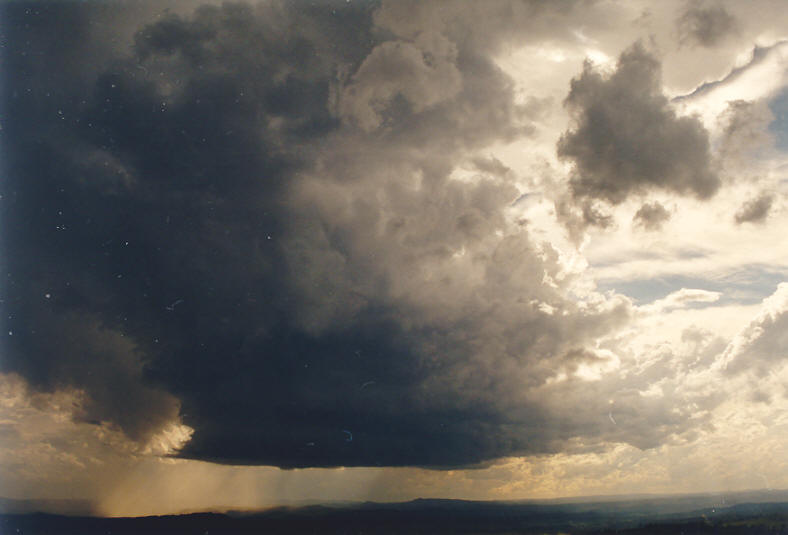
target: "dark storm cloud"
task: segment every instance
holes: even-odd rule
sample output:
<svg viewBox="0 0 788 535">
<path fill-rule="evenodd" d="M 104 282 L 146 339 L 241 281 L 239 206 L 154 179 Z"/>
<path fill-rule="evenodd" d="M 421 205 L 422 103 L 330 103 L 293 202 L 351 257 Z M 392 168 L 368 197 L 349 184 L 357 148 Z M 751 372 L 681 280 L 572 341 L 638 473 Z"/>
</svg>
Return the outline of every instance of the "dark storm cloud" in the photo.
<svg viewBox="0 0 788 535">
<path fill-rule="evenodd" d="M 171 381 L 183 379 L 184 395 L 201 391 L 196 381 L 210 378 L 212 367 L 222 368 L 226 352 L 238 351 L 247 336 L 273 328 L 288 307 L 278 281 L 282 268 L 279 240 L 284 216 L 277 197 L 287 177 L 301 162 L 302 141 L 318 138 L 339 125 L 326 108 L 338 59 L 351 65 L 364 55 L 366 8 L 347 8 L 335 17 L 330 6 L 293 13 L 284 3 L 257 9 L 240 4 L 201 8 L 189 20 L 167 13 L 135 34 L 132 57 L 120 56 L 99 67 L 86 83 L 81 39 L 48 44 L 64 19 L 71 21 L 70 32 L 85 36 L 106 4 L 70 4 L 62 8 L 20 4 L 4 5 L 4 23 L 14 37 L 3 51 L 13 73 L 6 82 L 3 139 L 7 180 L 3 185 L 5 244 L 5 305 L 8 309 L 5 369 L 20 371 L 36 388 L 71 387 L 85 390 L 91 400 L 83 417 L 116 423 L 133 439 L 143 440 L 177 414 L 177 400 L 165 390 Z M 277 35 L 280 22 L 295 23 L 299 16 L 305 32 Z M 185 362 L 199 362 L 193 376 L 181 378 Z M 101 342 L 105 337 L 129 339 L 127 345 Z M 343 25 L 358 26 L 359 31 L 345 35 Z"/>
<path fill-rule="evenodd" d="M 747 222 L 751 222 L 755 223 L 764 221 L 768 214 L 772 206 L 774 199 L 773 195 L 768 193 L 764 193 L 759 196 L 744 203 L 734 216 L 734 220 L 738 225 Z"/>
<path fill-rule="evenodd" d="M 554 426 L 575 409 L 538 391 L 559 373 L 602 362 L 582 348 L 628 318 L 631 305 L 624 299 L 580 306 L 566 299 L 558 252 L 506 227 L 505 209 L 519 196 L 512 174 L 478 152 L 490 144 L 529 135 L 532 107 L 516 104 L 514 84 L 481 49 L 471 50 L 428 26 L 409 35 L 373 26 L 373 3 L 279 3 L 253 7 L 243 4 L 204 7 L 187 16 L 166 13 L 138 29 L 130 53 L 107 61 L 86 83 L 60 85 L 81 73 L 79 62 L 53 61 L 74 49 L 26 57 L 27 25 L 33 20 L 23 4 L 5 5 L 6 17 L 22 33 L 4 52 L 16 69 L 8 84 L 2 134 L 8 180 L 3 183 L 5 306 L 8 312 L 3 370 L 18 372 L 36 389 L 76 388 L 87 397 L 77 417 L 115 424 L 134 440 L 144 441 L 178 416 L 196 431 L 181 456 L 220 462 L 301 466 L 376 465 L 465 466 L 508 455 L 557 451 L 570 439 L 598 444 L 612 438 L 642 443 L 639 426 L 605 430 L 605 409 Z M 648 409 L 632 398 L 633 408 L 667 422 L 652 432 L 649 445 L 684 427 L 667 406 Z M 452 171 L 461 164 L 479 171 L 471 182 L 452 179 Z M 58 29 L 56 17 L 39 29 L 43 36 Z M 79 4 L 84 21 L 91 21 L 92 4 Z M 671 116 L 665 123 L 684 133 L 681 121 Z M 665 115 L 657 96 L 645 100 Z M 31 72 L 50 73 L 33 85 Z M 622 67 L 617 77 L 638 76 Z"/>
<path fill-rule="evenodd" d="M 133 341 L 120 331 L 101 327 L 94 318 L 74 313 L 54 315 L 47 311 L 39 311 L 31 328 L 17 331 L 12 335 L 23 339 L 26 359 L 16 365 L 16 369 L 41 390 L 52 391 L 65 386 L 73 386 L 90 394 L 86 397 L 78 396 L 74 415 L 82 421 L 95 422 L 109 421 L 118 425 L 132 440 L 143 441 L 178 417 L 179 402 L 173 395 L 158 387 L 141 381 L 143 365 Z M 15 350 L 18 344 L 8 344 Z"/>
<path fill-rule="evenodd" d="M 720 181 L 711 168 L 708 135 L 699 120 L 689 117 L 677 117 L 662 92 L 659 61 L 638 43 L 621 54 L 615 72 L 609 77 L 604 76 L 587 63 L 581 76 L 573 80 L 566 104 L 575 122 L 574 128 L 563 135 L 558 144 L 558 155 L 574 162 L 576 167 L 570 186 L 575 198 L 599 199 L 617 205 L 632 195 L 643 194 L 650 190 L 660 190 L 707 199 L 717 191 Z"/>
<path fill-rule="evenodd" d="M 714 5 L 706 7 L 696 2 L 689 2 L 676 22 L 681 44 L 689 43 L 696 44 L 706 47 L 714 46 L 736 31 L 737 27 L 737 20 L 721 5 Z"/>
<path fill-rule="evenodd" d="M 633 217 L 633 222 L 647 231 L 655 231 L 660 229 L 665 222 L 669 220 L 671 216 L 669 211 L 660 203 L 655 201 L 651 203 L 644 203 L 638 210 Z"/>
</svg>

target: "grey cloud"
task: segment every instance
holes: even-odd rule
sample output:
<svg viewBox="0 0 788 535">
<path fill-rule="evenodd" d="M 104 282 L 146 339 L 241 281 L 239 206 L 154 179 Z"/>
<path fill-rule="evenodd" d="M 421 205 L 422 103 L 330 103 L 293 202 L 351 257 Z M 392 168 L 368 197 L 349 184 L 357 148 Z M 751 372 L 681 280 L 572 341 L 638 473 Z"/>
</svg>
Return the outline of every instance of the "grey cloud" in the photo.
<svg viewBox="0 0 788 535">
<path fill-rule="evenodd" d="M 583 430 L 579 435 L 582 439 L 574 441 L 568 451 L 576 453 L 599 451 L 607 443 L 624 442 L 641 449 L 650 449 L 664 444 L 668 436 L 692 437 L 699 427 L 708 426 L 709 416 L 707 411 L 726 399 L 727 392 L 709 392 L 686 381 L 686 376 L 694 371 L 680 366 L 686 358 L 665 348 L 653 348 L 648 356 L 648 363 L 635 370 L 624 367 L 611 374 L 603 374 L 599 379 L 587 381 L 581 385 L 568 381 L 551 382 L 538 389 L 535 394 L 546 400 L 547 410 L 567 426 Z M 694 352 L 704 354 L 714 350 L 713 356 L 718 354 L 719 346 L 695 348 Z M 661 385 L 656 394 L 644 395 L 649 386 L 657 382 Z M 567 450 L 567 444 L 554 443 L 555 450 Z M 633 357 L 623 352 L 622 358 Z"/>
<path fill-rule="evenodd" d="M 595 227 L 601 229 L 609 228 L 615 224 L 613 216 L 603 211 L 598 202 L 593 202 L 589 200 L 585 200 L 579 203 L 574 202 L 567 196 L 562 196 L 555 203 L 556 214 L 557 218 L 564 226 L 567 229 L 570 240 L 575 244 L 579 244 L 582 240 L 586 230 L 590 227 Z"/>
<path fill-rule="evenodd" d="M 633 217 L 633 222 L 647 231 L 656 231 L 661 229 L 662 225 L 670 219 L 671 215 L 669 211 L 664 206 L 658 202 L 655 201 L 651 203 L 644 203 L 638 210 Z"/>
<path fill-rule="evenodd" d="M 757 197 L 744 202 L 741 207 L 734 216 L 734 220 L 738 225 L 746 222 L 757 223 L 764 221 L 768 215 L 774 200 L 774 196 L 769 193 L 763 193 Z"/>
<path fill-rule="evenodd" d="M 711 166 L 707 132 L 696 118 L 677 117 L 661 90 L 659 61 L 641 45 L 637 43 L 621 54 L 615 72 L 606 78 L 587 62 L 581 76 L 573 80 L 566 104 L 575 122 L 574 128 L 563 135 L 558 144 L 558 155 L 575 163 L 575 172 L 570 184 L 574 198 L 600 199 L 617 205 L 632 195 L 643 194 L 651 190 L 659 190 L 706 199 L 715 194 L 720 183 Z"/>
<path fill-rule="evenodd" d="M 728 103 L 728 107 L 722 115 L 721 121 L 724 126 L 722 139 L 718 150 L 720 157 L 736 176 L 739 181 L 750 165 L 752 158 L 757 158 L 760 153 L 773 147 L 774 139 L 769 130 L 769 126 L 775 118 L 766 101 L 750 101 L 736 100 Z M 737 163 L 741 170 L 736 169 Z"/>
<path fill-rule="evenodd" d="M 120 331 L 101 327 L 95 318 L 74 313 L 56 316 L 51 305 L 44 303 L 37 306 L 36 321 L 27 329 L 18 329 L 7 343 L 12 359 L 15 354 L 24 352 L 26 359 L 16 364 L 16 369 L 39 391 L 52 392 L 60 388 L 72 388 L 87 394 L 74 409 L 78 420 L 94 423 L 108 422 L 117 425 L 130 439 L 144 443 L 163 427 L 177 419 L 180 407 L 177 398 L 158 385 L 143 382 L 145 362 L 133 340 Z M 43 295 L 36 301 L 41 302 L 47 300 Z"/>
<path fill-rule="evenodd" d="M 340 103 L 340 114 L 359 125 L 363 130 L 370 131 L 380 126 L 382 119 L 381 114 L 391 100 L 398 96 L 404 97 L 414 114 L 457 95 L 462 86 L 462 78 L 455 64 L 457 52 L 455 45 L 440 34 L 433 32 L 420 34 L 414 43 L 391 41 L 378 45 L 365 60 L 353 76 L 351 83 L 344 88 Z"/>
<path fill-rule="evenodd" d="M 201 399 L 201 382 L 231 346 L 244 347 L 244 333 L 267 333 L 284 306 L 275 280 L 281 264 L 277 245 L 283 216 L 276 201 L 287 174 L 302 160 L 294 154 L 339 124 L 326 107 L 338 64 L 355 66 L 363 59 L 369 35 L 363 31 L 344 32 L 345 25 L 363 27 L 369 12 L 349 5 L 336 17 L 330 7 L 297 10 L 275 3 L 255 8 L 241 4 L 199 8 L 191 18 L 168 15 L 137 32 L 132 57 L 116 56 L 87 76 L 80 61 L 60 61 L 82 50 L 79 38 L 32 55 L 28 53 L 58 31 L 65 11 L 77 35 L 90 32 L 85 28 L 104 20 L 104 4 L 33 5 L 21 3 L 3 6 L 5 19 L 16 33 L 3 53 L 15 75 L 10 77 L 3 136 L 6 169 L 16 178 L 3 184 L 3 221 L 13 221 L 3 246 L 15 253 L 3 256 L 8 284 L 3 307 L 8 310 L 3 370 L 19 372 L 38 389 L 77 388 L 86 396 L 77 418 L 114 423 L 134 440 L 143 441 L 179 416 L 195 409 L 189 394 Z M 281 21 L 300 20 L 304 33 L 277 35 L 266 21 Z"/>
<path fill-rule="evenodd" d="M 697 2 L 689 2 L 677 20 L 677 26 L 681 44 L 696 44 L 706 47 L 711 47 L 716 45 L 732 34 L 736 32 L 738 25 L 736 19 L 725 9 L 724 5 L 719 4 L 707 7 Z"/>
<path fill-rule="evenodd" d="M 512 170 L 506 166 L 499 160 L 493 157 L 486 158 L 482 157 L 478 157 L 473 160 L 473 163 L 476 168 L 483 172 L 489 173 L 493 175 L 503 177 L 512 172 Z"/>
<path fill-rule="evenodd" d="M 637 356 L 615 341 L 609 341 L 600 349 L 610 349 L 623 361 L 635 358 L 643 364 L 634 368 L 623 366 L 610 374 L 603 374 L 599 379 L 586 382 L 581 389 L 569 382 L 552 382 L 541 387 L 540 392 L 548 402 L 551 409 L 565 421 L 587 429 L 582 436 L 587 437 L 585 443 L 579 442 L 575 446 L 578 452 L 595 451 L 599 443 L 626 442 L 642 449 L 649 449 L 664 444 L 667 434 L 693 439 L 699 428 L 708 428 L 710 417 L 709 411 L 728 398 L 729 394 L 722 390 L 708 391 L 706 380 L 696 380 L 704 375 L 726 345 L 725 340 L 703 333 L 699 336 L 688 336 L 686 348 L 672 348 L 662 344 L 639 351 Z M 657 382 L 659 386 L 656 392 L 644 393 Z"/>
<path fill-rule="evenodd" d="M 674 101 L 678 102 L 702 96 L 735 81 L 743 75 L 750 69 L 756 67 L 762 63 L 768 58 L 770 54 L 778 50 L 785 45 L 788 41 L 784 40 L 780 40 L 770 46 L 766 47 L 754 46 L 750 61 L 743 65 L 732 69 L 729 73 L 722 78 L 715 81 L 705 82 L 688 94 L 674 97 Z"/>
<path fill-rule="evenodd" d="M 493 0 L 482 3 L 471 3 L 460 0 L 449 0 L 438 2 L 421 2 L 414 0 L 406 0 L 395 2 L 383 2 L 374 17 L 376 25 L 385 31 L 406 39 L 414 39 L 426 30 L 439 32 L 465 50 L 493 56 L 505 43 L 531 41 L 541 38 L 556 38 L 563 34 L 571 38 L 569 25 L 556 23 L 578 20 L 596 15 L 593 11 L 576 9 L 581 2 L 574 0 L 559 0 L 547 3 L 536 0 Z"/>
<path fill-rule="evenodd" d="M 190 16 L 167 15 L 141 27 L 130 56 L 118 57 L 101 69 L 89 94 L 62 89 L 53 114 L 45 94 L 27 94 L 23 65 L 12 78 L 13 107 L 2 132 L 12 158 L 3 188 L 4 217 L 12 222 L 6 241 L 8 329 L 14 332 L 2 370 L 17 372 L 36 388 L 81 387 L 88 398 L 79 418 L 114 422 L 133 438 L 142 439 L 178 416 L 196 431 L 180 456 L 236 464 L 269 464 L 283 467 L 405 465 L 448 467 L 475 465 L 503 456 L 558 451 L 577 441 L 600 446 L 612 436 L 571 415 L 576 408 L 563 402 L 564 390 L 542 389 L 562 371 L 600 362 L 583 348 L 629 319 L 632 305 L 621 297 L 581 306 L 564 296 L 571 278 L 561 278 L 556 250 L 534 242 L 526 230 L 508 228 L 504 211 L 519 196 L 512 174 L 482 155 L 488 146 L 530 134 L 533 107 L 516 103 L 514 83 L 488 55 L 494 44 L 476 49 L 458 41 L 457 26 L 405 35 L 374 26 L 375 5 L 339 2 L 316 6 L 276 2 L 253 7 L 241 3 L 199 8 Z M 637 427 L 622 427 L 615 440 L 655 444 L 685 423 L 666 405 L 643 406 L 636 396 L 620 396 L 621 411 L 640 411 L 659 423 L 644 442 Z M 467 182 L 451 178 L 455 168 L 475 168 L 479 174 Z M 607 220 L 589 198 L 584 222 Z M 33 60 L 43 70 L 66 69 L 45 55 Z M 532 26 L 550 26 L 531 3 Z M 650 61 L 634 52 L 622 57 L 622 65 Z M 446 88 L 434 88 L 431 68 L 448 82 Z M 582 383 L 572 375 L 561 384 L 570 391 Z M 28 17 L 21 7 L 14 19 L 22 29 Z M 615 80 L 639 75 L 623 67 Z M 52 335 L 25 333 L 29 325 Z M 43 121 L 31 128 L 31 113 Z"/>
</svg>

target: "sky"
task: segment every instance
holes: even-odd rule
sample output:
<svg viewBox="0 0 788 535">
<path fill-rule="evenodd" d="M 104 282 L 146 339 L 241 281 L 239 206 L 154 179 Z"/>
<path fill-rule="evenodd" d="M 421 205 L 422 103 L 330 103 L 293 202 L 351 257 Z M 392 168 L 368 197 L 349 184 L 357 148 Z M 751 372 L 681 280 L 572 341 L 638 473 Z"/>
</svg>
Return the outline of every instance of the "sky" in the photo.
<svg viewBox="0 0 788 535">
<path fill-rule="evenodd" d="M 0 5 L 1 153 L 0 495 L 11 498 L 79 498 L 93 503 L 97 515 L 139 515 L 336 500 L 394 501 L 425 497 L 503 500 L 643 493 L 715 492 L 788 487 L 788 202 L 788 15 L 781 1 L 452 0 L 168 2 L 13 2 Z"/>
</svg>

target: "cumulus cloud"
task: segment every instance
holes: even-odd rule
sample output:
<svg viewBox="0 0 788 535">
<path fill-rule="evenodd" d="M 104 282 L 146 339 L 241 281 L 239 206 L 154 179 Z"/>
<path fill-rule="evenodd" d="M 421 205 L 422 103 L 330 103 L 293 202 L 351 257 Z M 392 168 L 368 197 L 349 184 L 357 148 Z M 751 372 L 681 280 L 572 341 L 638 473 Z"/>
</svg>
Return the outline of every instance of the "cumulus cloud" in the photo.
<svg viewBox="0 0 788 535">
<path fill-rule="evenodd" d="M 570 184 L 573 196 L 578 199 L 598 199 L 617 205 L 629 197 L 655 190 L 707 199 L 714 195 L 721 183 L 711 167 L 708 135 L 701 123 L 693 117 L 678 117 L 662 92 L 659 61 L 640 42 L 621 53 L 615 72 L 606 77 L 587 62 L 580 77 L 574 79 L 565 102 L 574 120 L 574 128 L 564 133 L 558 144 L 558 155 L 574 163 L 575 172 Z"/>
<path fill-rule="evenodd" d="M 664 223 L 670 219 L 670 212 L 660 203 L 655 201 L 651 203 L 644 203 L 638 210 L 633 217 L 633 222 L 647 231 L 656 231 L 660 229 Z"/>
<path fill-rule="evenodd" d="M 340 104 L 340 114 L 359 125 L 362 129 L 369 131 L 379 127 L 383 119 L 381 114 L 398 95 L 404 99 L 415 114 L 440 102 L 454 97 L 461 89 L 462 79 L 455 63 L 457 54 L 456 46 L 440 34 L 433 32 L 426 32 L 420 34 L 414 43 L 398 41 L 390 41 L 378 45 L 365 60 L 353 76 L 352 82 L 344 88 Z"/>
<path fill-rule="evenodd" d="M 531 136 L 533 107 L 518 99 L 515 83 L 493 61 L 494 39 L 475 48 L 458 42 L 457 25 L 413 28 L 387 10 L 361 3 L 309 6 L 275 2 L 254 7 L 243 4 L 201 7 L 189 16 L 166 14 L 138 29 L 130 55 L 116 57 L 99 69 L 88 93 L 45 87 L 29 93 L 25 65 L 18 66 L 9 94 L 16 95 L 4 128 L 13 157 L 5 217 L 27 223 L 9 227 L 6 258 L 9 353 L 1 365 L 44 391 L 60 386 L 84 390 L 82 420 L 115 425 L 139 443 L 154 436 L 180 444 L 188 437 L 171 431 L 174 422 L 195 430 L 179 454 L 184 457 L 235 464 L 267 464 L 281 467 L 411 465 L 445 468 L 480 464 L 504 456 L 601 447 L 613 440 L 649 448 L 691 427 L 690 414 L 669 400 L 644 397 L 614 375 L 622 359 L 596 342 L 632 317 L 632 304 L 624 297 L 584 291 L 570 297 L 575 279 L 563 269 L 558 251 L 507 220 L 507 210 L 521 194 L 514 174 L 486 154 L 488 147 Z M 583 201 L 582 222 L 606 225 L 609 219 L 594 202 L 620 203 L 628 195 L 656 189 L 707 198 L 718 184 L 709 170 L 705 133 L 694 120 L 676 118 L 660 91 L 657 61 L 637 45 L 622 55 L 617 71 L 608 79 L 587 66 L 566 101 L 578 124 L 560 142 L 562 156 L 575 160 L 574 199 Z M 536 31 L 560 13 L 528 4 L 529 23 Z M 38 69 L 70 70 L 37 56 L 25 60 Z M 610 428 L 608 399 L 615 399 L 618 425 Z M 475 169 L 471 180 L 458 180 L 453 173 L 457 168 Z M 15 14 L 22 29 L 28 15 L 21 10 Z"/>
<path fill-rule="evenodd" d="M 697 2 L 688 2 L 677 22 L 680 44 L 693 44 L 705 47 L 711 47 L 720 43 L 737 30 L 737 19 L 727 11 L 724 5 L 705 6 Z"/>
<path fill-rule="evenodd" d="M 571 28 L 556 22 L 579 21 L 604 16 L 604 11 L 600 12 L 577 9 L 582 3 L 572 0 L 562 0 L 546 3 L 533 0 L 520 1 L 504 0 L 493 0 L 484 4 L 468 3 L 461 0 L 452 0 L 436 3 L 407 0 L 399 2 L 383 2 L 374 15 L 374 21 L 377 27 L 405 39 L 414 39 L 426 30 L 439 32 L 465 50 L 494 56 L 505 45 L 518 42 L 533 41 L 543 38 L 572 37 Z"/>
<path fill-rule="evenodd" d="M 761 378 L 768 376 L 771 372 L 783 366 L 788 353 L 788 337 L 786 327 L 788 327 L 788 283 L 781 283 L 773 294 L 763 301 L 759 312 L 749 325 L 736 335 L 721 356 L 719 362 L 720 368 L 730 374 L 738 374 L 750 372 Z"/>
<path fill-rule="evenodd" d="M 577 244 L 581 243 L 585 235 L 585 231 L 590 227 L 595 227 L 599 229 L 606 229 L 612 227 L 614 224 L 613 216 L 603 210 L 599 202 L 593 202 L 588 200 L 578 203 L 574 202 L 569 196 L 562 196 L 554 203 L 556 212 L 557 219 L 562 223 L 567 230 L 569 238 L 573 243 Z"/>
<path fill-rule="evenodd" d="M 774 196 L 769 193 L 763 193 L 757 197 L 744 202 L 739 210 L 734 214 L 734 220 L 738 225 L 746 222 L 758 223 L 764 221 L 768 215 L 774 200 Z"/>
</svg>

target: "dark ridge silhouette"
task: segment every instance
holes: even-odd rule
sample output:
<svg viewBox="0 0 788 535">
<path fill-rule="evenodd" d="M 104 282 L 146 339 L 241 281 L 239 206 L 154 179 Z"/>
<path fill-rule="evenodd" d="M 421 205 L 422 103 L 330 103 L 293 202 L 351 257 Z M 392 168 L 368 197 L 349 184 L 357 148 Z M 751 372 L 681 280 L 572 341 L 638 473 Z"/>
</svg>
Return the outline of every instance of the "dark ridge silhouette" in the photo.
<svg viewBox="0 0 788 535">
<path fill-rule="evenodd" d="M 17 499 L 0 497 L 0 514 L 20 514 L 40 512 L 47 512 L 53 514 L 73 516 L 94 516 L 98 513 L 95 508 L 93 503 L 87 500 L 63 499 Z"/>
<path fill-rule="evenodd" d="M 681 510 L 699 503 L 700 497 L 686 496 L 682 505 L 675 497 L 632 500 L 563 503 L 484 502 L 422 499 L 409 502 L 384 504 L 368 502 L 359 504 L 330 506 L 281 507 L 258 513 L 230 512 L 124 518 L 74 517 L 41 513 L 0 515 L 0 533 L 27 535 L 62 534 L 84 535 L 97 534 L 184 534 L 205 535 L 254 533 L 265 534 L 340 534 L 352 535 L 373 534 L 550 534 L 567 533 L 584 535 L 621 533 L 626 534 L 745 534 L 788 533 L 788 502 L 762 503 L 742 503 L 721 507 L 714 506 L 691 510 Z"/>
</svg>

